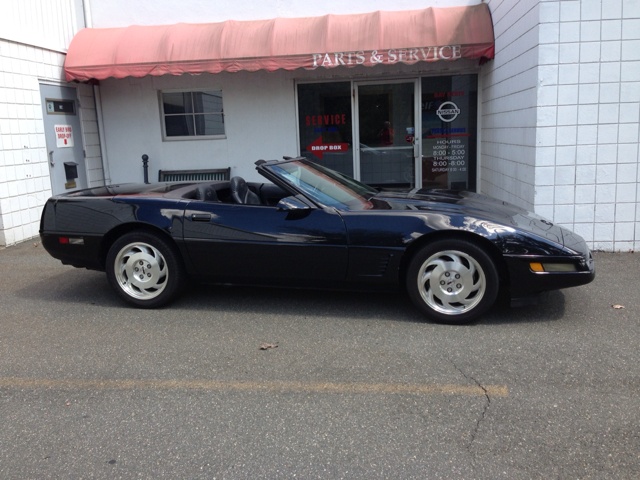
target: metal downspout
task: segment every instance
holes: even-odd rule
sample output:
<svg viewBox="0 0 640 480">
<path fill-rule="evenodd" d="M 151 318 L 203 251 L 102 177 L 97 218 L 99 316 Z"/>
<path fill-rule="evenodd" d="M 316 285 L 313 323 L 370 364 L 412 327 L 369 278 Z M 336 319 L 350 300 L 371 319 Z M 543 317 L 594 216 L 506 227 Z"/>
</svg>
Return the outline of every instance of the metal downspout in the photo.
<svg viewBox="0 0 640 480">
<path fill-rule="evenodd" d="M 96 111 L 96 119 L 98 130 L 102 162 L 103 176 L 105 185 L 111 184 L 111 180 L 108 160 L 105 139 L 103 115 L 100 87 L 97 85 L 93 85 L 93 89 Z M 82 0 L 85 28 L 92 28 L 92 20 L 90 0 Z"/>
</svg>

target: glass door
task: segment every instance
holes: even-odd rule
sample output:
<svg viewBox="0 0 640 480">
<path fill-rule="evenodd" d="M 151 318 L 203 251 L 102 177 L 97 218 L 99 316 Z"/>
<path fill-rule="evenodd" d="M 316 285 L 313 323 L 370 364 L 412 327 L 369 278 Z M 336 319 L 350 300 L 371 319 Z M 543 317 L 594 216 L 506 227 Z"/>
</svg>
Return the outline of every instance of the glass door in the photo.
<svg viewBox="0 0 640 480">
<path fill-rule="evenodd" d="M 379 188 L 405 190 L 414 188 L 416 184 L 416 162 L 418 146 L 415 141 L 416 93 L 417 81 L 401 81 L 375 84 L 363 83 L 356 85 L 356 151 L 355 168 L 357 177 L 363 182 Z"/>
</svg>

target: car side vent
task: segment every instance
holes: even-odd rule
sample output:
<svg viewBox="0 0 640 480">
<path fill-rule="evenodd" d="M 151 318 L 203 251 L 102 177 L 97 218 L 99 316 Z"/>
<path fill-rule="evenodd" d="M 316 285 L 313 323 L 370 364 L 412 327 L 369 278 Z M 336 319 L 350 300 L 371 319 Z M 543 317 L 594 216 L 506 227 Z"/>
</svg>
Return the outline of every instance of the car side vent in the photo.
<svg viewBox="0 0 640 480">
<path fill-rule="evenodd" d="M 173 182 L 194 181 L 198 182 L 203 181 L 226 180 L 230 180 L 230 168 L 224 169 L 192 170 L 160 170 L 158 181 L 161 182 Z"/>
<path fill-rule="evenodd" d="M 390 255 L 385 255 L 381 257 L 378 268 L 378 275 L 383 276 L 385 273 L 389 264 L 390 259 Z"/>
<path fill-rule="evenodd" d="M 370 249 L 354 249 L 354 251 L 350 253 L 350 263 L 351 275 L 359 277 L 381 277 L 385 275 L 390 263 L 392 254 L 381 254 L 381 252 Z"/>
</svg>

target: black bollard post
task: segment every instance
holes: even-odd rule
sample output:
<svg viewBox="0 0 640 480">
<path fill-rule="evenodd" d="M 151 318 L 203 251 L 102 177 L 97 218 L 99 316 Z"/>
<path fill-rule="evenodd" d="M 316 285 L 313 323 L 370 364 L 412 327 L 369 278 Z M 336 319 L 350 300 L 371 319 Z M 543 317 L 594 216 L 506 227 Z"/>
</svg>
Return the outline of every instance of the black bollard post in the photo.
<svg viewBox="0 0 640 480">
<path fill-rule="evenodd" d="M 144 176 L 144 182 L 145 184 L 149 184 L 148 177 L 148 159 L 149 159 L 148 155 L 144 154 L 142 157 Z"/>
</svg>

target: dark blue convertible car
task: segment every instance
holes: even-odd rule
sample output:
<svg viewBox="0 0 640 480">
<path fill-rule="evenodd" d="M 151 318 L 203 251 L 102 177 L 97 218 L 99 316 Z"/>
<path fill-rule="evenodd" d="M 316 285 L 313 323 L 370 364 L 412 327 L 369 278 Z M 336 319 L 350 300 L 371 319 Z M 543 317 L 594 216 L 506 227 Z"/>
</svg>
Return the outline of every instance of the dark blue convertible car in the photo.
<svg viewBox="0 0 640 480">
<path fill-rule="evenodd" d="M 453 324 L 470 322 L 491 307 L 500 291 L 511 296 L 512 303 L 524 302 L 544 291 L 581 285 L 594 280 L 595 272 L 592 256 L 582 237 L 515 206 L 479 194 L 439 190 L 423 190 L 398 193 L 378 190 L 301 157 L 278 161 L 258 161 L 256 169 L 269 182 L 248 184 L 242 178 L 204 183 L 125 184 L 83 190 L 49 198 L 43 211 L 40 233 L 44 247 L 54 257 L 72 266 L 106 271 L 111 284 L 123 299 L 138 307 L 158 307 L 173 299 L 188 283 L 188 277 L 214 283 L 343 289 L 388 290 L 405 289 L 419 310 L 434 321 Z"/>
</svg>

